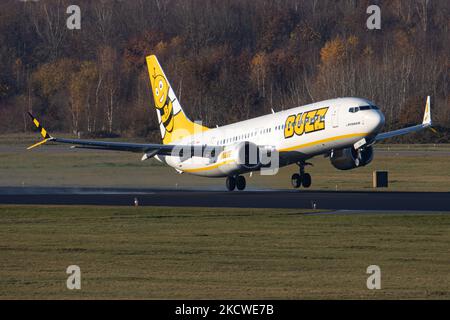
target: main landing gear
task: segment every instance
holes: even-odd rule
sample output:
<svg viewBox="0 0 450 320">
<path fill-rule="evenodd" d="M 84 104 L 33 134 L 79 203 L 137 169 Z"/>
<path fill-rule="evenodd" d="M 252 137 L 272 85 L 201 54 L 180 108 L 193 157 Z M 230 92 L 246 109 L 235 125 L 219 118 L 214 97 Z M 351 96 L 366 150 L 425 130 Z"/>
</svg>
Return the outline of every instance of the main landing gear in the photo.
<svg viewBox="0 0 450 320">
<path fill-rule="evenodd" d="M 312 180 L 311 176 L 309 173 L 305 173 L 305 166 L 313 164 L 306 162 L 302 160 L 302 161 L 298 162 L 299 168 L 299 173 L 296 173 L 292 175 L 291 180 L 292 186 L 295 188 L 300 188 L 298 187 L 302 186 L 305 188 L 309 188 L 311 186 Z"/>
<path fill-rule="evenodd" d="M 246 181 L 244 176 L 239 175 L 237 176 L 231 176 L 227 177 L 226 182 L 226 186 L 228 190 L 228 191 L 232 191 L 236 188 L 239 190 L 244 190 L 246 186 Z"/>
</svg>

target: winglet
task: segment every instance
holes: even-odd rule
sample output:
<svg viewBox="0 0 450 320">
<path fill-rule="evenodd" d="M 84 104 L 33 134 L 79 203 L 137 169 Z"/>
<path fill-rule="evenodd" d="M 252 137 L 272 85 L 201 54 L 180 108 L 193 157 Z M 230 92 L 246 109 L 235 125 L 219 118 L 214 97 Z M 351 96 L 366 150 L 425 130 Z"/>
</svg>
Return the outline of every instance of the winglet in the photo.
<svg viewBox="0 0 450 320">
<path fill-rule="evenodd" d="M 37 119 L 29 112 L 28 113 L 32 120 L 34 124 L 39 130 L 43 139 L 43 140 L 27 148 L 27 150 L 34 148 L 54 139 L 54 138 L 49 135 L 47 131 L 43 128 Z"/>
<path fill-rule="evenodd" d="M 431 126 L 432 125 L 431 112 L 430 96 L 427 97 L 427 98 L 425 110 L 423 120 L 423 125 Z"/>
<path fill-rule="evenodd" d="M 36 147 L 41 145 L 45 143 L 50 140 L 52 140 L 52 138 L 48 138 L 50 139 L 45 139 L 39 142 L 28 147 L 27 146 L 27 150 L 29 150 Z"/>
</svg>

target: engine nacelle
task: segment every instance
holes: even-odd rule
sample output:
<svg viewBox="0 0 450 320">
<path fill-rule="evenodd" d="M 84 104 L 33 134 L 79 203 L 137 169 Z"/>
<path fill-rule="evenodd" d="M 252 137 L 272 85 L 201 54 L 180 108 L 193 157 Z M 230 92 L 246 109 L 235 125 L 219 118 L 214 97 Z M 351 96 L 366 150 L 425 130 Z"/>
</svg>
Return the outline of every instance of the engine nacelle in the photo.
<svg viewBox="0 0 450 320">
<path fill-rule="evenodd" d="M 365 166 L 370 163 L 373 159 L 373 149 L 371 146 L 357 150 L 351 147 L 349 148 L 334 150 L 331 155 L 330 159 L 333 166 L 340 170 L 348 170 L 353 169 L 359 167 Z"/>
<path fill-rule="evenodd" d="M 245 141 L 232 146 L 227 147 L 219 156 L 218 162 L 222 162 L 226 163 L 219 168 L 225 174 L 230 174 L 248 172 L 252 171 L 257 170 L 262 167 L 261 160 L 261 155 L 259 147 L 255 144 L 251 142 Z"/>
</svg>

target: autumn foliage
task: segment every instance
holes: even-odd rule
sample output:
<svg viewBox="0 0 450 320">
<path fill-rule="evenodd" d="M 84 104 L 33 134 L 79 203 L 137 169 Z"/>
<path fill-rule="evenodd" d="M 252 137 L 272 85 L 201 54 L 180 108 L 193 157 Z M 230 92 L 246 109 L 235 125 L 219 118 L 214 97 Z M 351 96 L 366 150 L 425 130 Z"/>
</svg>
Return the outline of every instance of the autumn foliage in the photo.
<svg viewBox="0 0 450 320">
<path fill-rule="evenodd" d="M 24 115 L 29 110 L 40 117 L 49 129 L 67 132 L 82 136 L 119 135 L 147 137 L 157 143 L 160 139 L 145 64 L 145 55 L 156 54 L 189 117 L 202 120 L 208 126 L 221 125 L 270 112 L 271 108 L 277 111 L 320 100 L 344 96 L 358 96 L 373 100 L 385 113 L 389 130 L 420 121 L 426 95 L 432 95 L 434 121 L 441 129 L 440 142 L 448 139 L 446 128 L 450 128 L 448 18 L 450 14 L 450 1 L 396 0 L 382 2 L 382 30 L 370 31 L 366 27 L 368 1 L 340 0 L 303 1 L 289 0 L 205 0 L 199 1 L 183 0 L 77 1 L 82 15 L 81 30 L 67 30 L 66 24 L 68 0 L 12 1 L 0 2 L 0 132 L 19 132 L 33 129 Z M 436 136 L 428 135 L 425 139 L 435 141 Z"/>
</svg>

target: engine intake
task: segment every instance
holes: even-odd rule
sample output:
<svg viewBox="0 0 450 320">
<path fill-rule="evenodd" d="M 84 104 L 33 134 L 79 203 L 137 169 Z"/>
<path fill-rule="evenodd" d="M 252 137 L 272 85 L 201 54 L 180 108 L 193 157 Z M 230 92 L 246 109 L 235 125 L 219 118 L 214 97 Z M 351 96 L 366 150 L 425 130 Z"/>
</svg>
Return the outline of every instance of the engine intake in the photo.
<svg viewBox="0 0 450 320">
<path fill-rule="evenodd" d="M 351 147 L 342 149 L 334 150 L 330 158 L 331 164 L 336 168 L 340 170 L 348 170 L 353 169 L 359 167 L 365 166 L 370 163 L 373 159 L 373 149 L 370 145 L 370 147 L 362 148 L 357 150 Z"/>
</svg>

